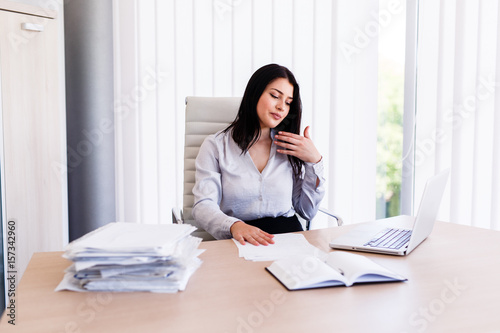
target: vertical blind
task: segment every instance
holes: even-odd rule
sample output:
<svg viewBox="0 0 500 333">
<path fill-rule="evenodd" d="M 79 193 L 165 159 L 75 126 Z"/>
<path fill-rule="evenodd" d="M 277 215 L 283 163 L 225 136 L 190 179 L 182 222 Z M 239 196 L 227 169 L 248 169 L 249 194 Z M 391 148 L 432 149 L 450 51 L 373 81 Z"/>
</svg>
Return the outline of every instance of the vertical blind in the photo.
<svg viewBox="0 0 500 333">
<path fill-rule="evenodd" d="M 494 229 L 500 229 L 500 140 L 500 92 L 497 88 L 500 75 L 500 27 L 498 23 L 500 8 L 497 0 L 463 1 L 442 0 L 438 1 L 420 1 L 419 23 L 418 65 L 415 161 L 415 198 L 420 197 L 425 179 L 437 171 L 447 168 L 451 170 L 449 185 L 442 204 L 439 218 L 456 223 Z"/>
<path fill-rule="evenodd" d="M 327 194 L 323 205 L 339 214 L 349 223 L 375 219 L 378 30 L 383 25 L 377 17 L 379 12 L 391 10 L 396 15 L 405 15 L 397 11 L 398 1 L 379 2 L 370 0 L 160 0 L 156 1 L 114 0 L 114 15 L 117 218 L 121 220 L 148 223 L 169 223 L 171 207 L 182 207 L 183 178 L 184 102 L 186 96 L 241 96 L 251 74 L 262 65 L 273 62 L 289 67 L 295 74 L 301 86 L 304 111 L 303 128 L 310 124 L 313 140 L 326 160 Z M 426 180 L 438 171 L 450 167 L 451 175 L 438 218 L 456 223 L 500 229 L 500 182 L 498 172 L 500 165 L 500 95 L 496 88 L 499 75 L 499 6 L 496 0 L 468 1 L 458 0 L 418 1 L 418 41 L 415 107 L 414 126 L 405 126 L 413 131 L 413 154 L 405 161 L 414 174 L 413 198 L 416 211 Z"/>
<path fill-rule="evenodd" d="M 377 58 L 377 22 L 373 15 L 378 13 L 378 2 L 370 0 L 353 1 L 309 0 L 166 0 L 156 1 L 114 0 L 116 149 L 117 173 L 117 219 L 145 223 L 167 223 L 171 221 L 171 207 L 182 207 L 183 178 L 182 174 L 185 96 L 242 96 L 248 79 L 255 70 L 268 63 L 278 63 L 292 70 L 300 84 L 304 111 L 302 128 L 310 124 L 312 137 L 326 164 L 327 191 L 324 206 L 339 214 L 349 223 L 375 218 Z M 358 30 L 364 28 L 371 22 L 369 40 L 360 47 L 356 46 Z"/>
</svg>

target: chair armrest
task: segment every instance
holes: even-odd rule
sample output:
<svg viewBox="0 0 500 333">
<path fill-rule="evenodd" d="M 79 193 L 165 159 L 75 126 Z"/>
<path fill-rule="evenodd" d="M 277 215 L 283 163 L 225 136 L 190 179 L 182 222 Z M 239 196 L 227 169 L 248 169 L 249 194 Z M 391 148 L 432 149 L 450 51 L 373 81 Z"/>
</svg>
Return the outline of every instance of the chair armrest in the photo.
<svg viewBox="0 0 500 333">
<path fill-rule="evenodd" d="M 183 224 L 183 221 L 181 217 L 181 212 L 174 208 L 172 208 L 172 223 L 175 224 Z"/>
<path fill-rule="evenodd" d="M 343 219 L 339 216 L 335 214 L 324 208 L 320 207 L 319 210 L 321 212 L 336 219 L 337 220 L 337 224 L 338 226 L 342 226 L 343 224 Z"/>
</svg>

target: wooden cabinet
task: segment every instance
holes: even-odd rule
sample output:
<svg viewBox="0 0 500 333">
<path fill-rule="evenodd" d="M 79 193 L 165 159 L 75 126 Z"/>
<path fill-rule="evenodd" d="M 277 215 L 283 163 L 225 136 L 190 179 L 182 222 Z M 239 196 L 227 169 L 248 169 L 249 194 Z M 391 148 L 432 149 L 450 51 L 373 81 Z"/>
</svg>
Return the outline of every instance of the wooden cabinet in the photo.
<svg viewBox="0 0 500 333">
<path fill-rule="evenodd" d="M 68 239 L 67 214 L 67 201 L 65 117 L 61 102 L 60 67 L 63 62 L 59 54 L 57 12 L 26 5 L 0 0 L 0 64 L 1 136 L 3 141 L 1 154 L 3 215 L 4 233 L 7 223 L 15 224 L 16 270 L 19 281 L 33 252 L 62 250 Z"/>
</svg>

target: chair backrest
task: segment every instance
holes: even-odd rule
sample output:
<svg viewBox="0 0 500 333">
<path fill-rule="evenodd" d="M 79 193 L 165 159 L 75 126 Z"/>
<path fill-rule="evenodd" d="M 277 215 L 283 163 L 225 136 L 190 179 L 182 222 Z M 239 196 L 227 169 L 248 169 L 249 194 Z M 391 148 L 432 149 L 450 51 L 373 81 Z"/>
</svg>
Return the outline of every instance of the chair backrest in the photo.
<svg viewBox="0 0 500 333">
<path fill-rule="evenodd" d="M 190 223 L 200 228 L 195 222 L 192 216 L 192 207 L 194 203 L 194 197 L 192 192 L 195 182 L 195 161 L 201 145 L 207 136 L 225 128 L 235 119 L 241 102 L 241 97 L 186 97 L 185 129 L 184 168 L 183 219 L 185 223 Z"/>
</svg>

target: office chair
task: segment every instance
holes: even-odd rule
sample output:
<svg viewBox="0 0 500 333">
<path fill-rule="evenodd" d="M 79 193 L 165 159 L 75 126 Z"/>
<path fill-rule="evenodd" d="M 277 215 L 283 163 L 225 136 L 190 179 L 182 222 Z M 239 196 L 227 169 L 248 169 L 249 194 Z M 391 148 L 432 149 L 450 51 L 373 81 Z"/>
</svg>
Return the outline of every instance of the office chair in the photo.
<svg viewBox="0 0 500 333">
<path fill-rule="evenodd" d="M 198 225 L 192 216 L 192 209 L 194 202 L 194 197 L 192 190 L 195 184 L 195 161 L 201 145 L 207 136 L 225 128 L 235 119 L 241 102 L 241 97 L 186 97 L 185 132 L 184 163 L 184 180 L 183 207 L 180 212 L 174 208 L 172 212 L 173 223 L 188 223 L 195 226 L 199 229 L 192 234 L 205 240 L 214 240 L 212 236 Z M 318 210 L 334 218 L 339 226 L 343 224 L 342 218 L 322 208 Z M 307 231 L 310 227 L 310 221 L 305 221 L 298 215 L 300 221 L 304 226 Z"/>
</svg>

